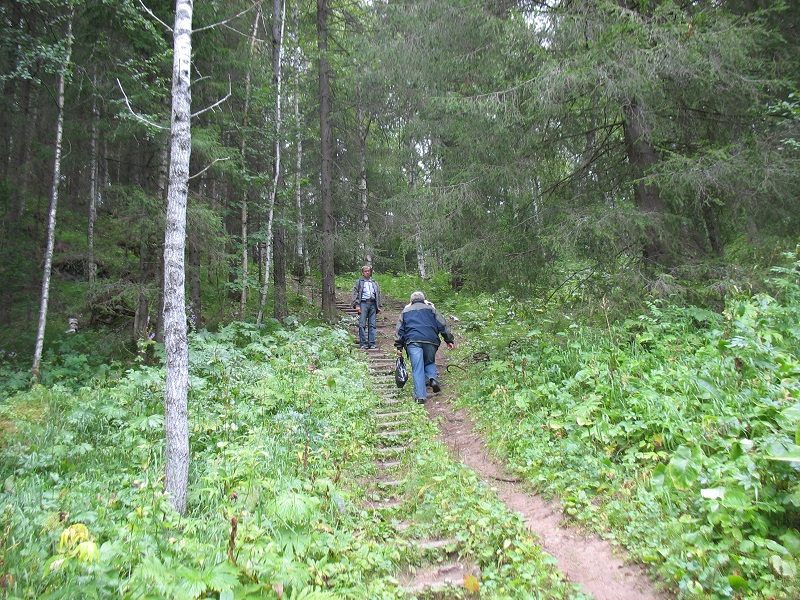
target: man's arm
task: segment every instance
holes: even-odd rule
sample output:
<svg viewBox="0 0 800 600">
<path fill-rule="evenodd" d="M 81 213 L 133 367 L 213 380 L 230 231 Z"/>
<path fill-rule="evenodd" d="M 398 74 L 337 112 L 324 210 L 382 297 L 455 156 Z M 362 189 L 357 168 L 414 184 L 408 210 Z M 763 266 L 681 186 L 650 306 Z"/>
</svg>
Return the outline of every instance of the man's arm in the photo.
<svg viewBox="0 0 800 600">
<path fill-rule="evenodd" d="M 444 318 L 438 310 L 433 309 L 439 329 L 439 333 L 449 348 L 452 349 L 454 346 L 454 337 L 451 331 L 449 326 L 446 322 Z"/>
</svg>

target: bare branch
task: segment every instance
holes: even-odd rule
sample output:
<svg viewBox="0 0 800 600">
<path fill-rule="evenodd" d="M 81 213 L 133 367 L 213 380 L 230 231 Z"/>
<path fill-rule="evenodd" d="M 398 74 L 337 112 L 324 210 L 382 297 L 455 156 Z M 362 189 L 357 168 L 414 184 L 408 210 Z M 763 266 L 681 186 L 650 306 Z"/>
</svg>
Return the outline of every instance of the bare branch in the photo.
<svg viewBox="0 0 800 600">
<path fill-rule="evenodd" d="M 232 94 L 232 85 L 229 79 L 229 91 L 227 95 L 215 103 L 191 115 L 192 119 L 193 118 L 215 108 L 226 101 Z"/>
<path fill-rule="evenodd" d="M 189 181 L 190 180 L 201 175 L 208 170 L 215 164 L 219 162 L 225 161 L 230 159 L 230 157 L 226 157 L 222 158 L 216 158 L 208 165 L 203 169 L 197 173 L 188 177 Z"/>
<path fill-rule="evenodd" d="M 168 30 L 168 31 L 173 32 L 173 29 L 166 23 L 157 17 L 152 11 L 152 10 L 147 7 L 142 0 L 139 0 L 139 3 L 146 12 Z"/>
<path fill-rule="evenodd" d="M 125 100 L 126 105 L 133 116 L 138 120 L 152 127 L 156 128 L 160 130 L 165 130 L 169 128 L 153 122 L 141 115 L 135 112 L 131 105 L 129 100 L 118 77 L 117 82 Z"/>
<path fill-rule="evenodd" d="M 257 5 L 253 4 L 253 6 L 242 11 L 226 20 L 197 29 L 193 30 L 192 34 L 202 31 L 224 25 L 248 12 Z"/>
<path fill-rule="evenodd" d="M 232 31 L 245 38 L 251 38 L 260 43 L 266 43 L 266 40 L 262 39 L 240 31 L 235 28 L 230 26 L 226 24 L 222 24 L 222 26 Z"/>
</svg>

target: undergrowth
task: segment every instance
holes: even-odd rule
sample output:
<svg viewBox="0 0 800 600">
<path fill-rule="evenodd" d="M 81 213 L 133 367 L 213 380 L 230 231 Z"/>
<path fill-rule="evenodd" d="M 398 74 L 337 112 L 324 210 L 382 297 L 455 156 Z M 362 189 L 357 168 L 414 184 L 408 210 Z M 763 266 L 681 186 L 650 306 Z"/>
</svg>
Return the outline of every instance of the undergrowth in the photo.
<svg viewBox="0 0 800 600">
<path fill-rule="evenodd" d="M 189 412 L 191 459 L 187 515 L 176 515 L 164 494 L 163 366 L 139 365 L 116 380 L 104 376 L 82 386 L 57 384 L 17 392 L 0 407 L 2 422 L 0 537 L 0 588 L 8 599 L 106 598 L 235 599 L 266 598 L 405 598 L 397 575 L 443 559 L 451 551 L 476 564 L 480 572 L 471 585 L 484 598 L 528 598 L 532 589 L 541 599 L 583 597 L 558 575 L 518 518 L 507 511 L 475 476 L 449 459 L 425 413 L 419 407 L 411 422 L 416 445 L 407 462 L 406 502 L 383 517 L 364 508 L 369 488 L 364 482 L 374 475 L 376 436 L 372 412 L 377 399 L 365 363 L 357 358 L 349 334 L 339 330 L 295 324 L 263 327 L 234 322 L 214 333 L 203 331 L 191 335 Z M 417 540 L 430 536 L 455 538 L 454 546 L 433 554 L 422 550 Z M 472 593 L 463 587 L 447 597 L 470 597 Z"/>
<path fill-rule="evenodd" d="M 460 392 L 492 443 L 522 475 L 544 493 L 559 497 L 568 515 L 628 548 L 633 557 L 646 563 L 682 598 L 790 599 L 800 597 L 800 359 L 800 261 L 776 270 L 766 287 L 770 293 L 730 295 L 722 312 L 654 300 L 642 315 L 615 321 L 607 305 L 594 308 L 608 317 L 602 327 L 571 319 L 567 314 L 547 315 L 530 305 L 495 295 L 476 299 L 474 310 L 462 312 L 460 328 L 470 341 L 454 371 L 464 371 Z"/>
</svg>

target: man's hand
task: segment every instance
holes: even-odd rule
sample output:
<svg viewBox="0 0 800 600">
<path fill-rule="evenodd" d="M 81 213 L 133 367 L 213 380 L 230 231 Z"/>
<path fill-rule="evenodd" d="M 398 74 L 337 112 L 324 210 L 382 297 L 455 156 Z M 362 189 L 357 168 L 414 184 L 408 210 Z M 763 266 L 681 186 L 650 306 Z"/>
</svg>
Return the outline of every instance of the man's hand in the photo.
<svg viewBox="0 0 800 600">
<path fill-rule="evenodd" d="M 397 356 L 400 357 L 402 356 L 402 351 L 401 349 L 397 349 Z"/>
<path fill-rule="evenodd" d="M 355 309 L 358 314 L 362 313 L 361 312 L 361 308 L 362 307 L 358 306 L 357 305 Z"/>
<path fill-rule="evenodd" d="M 454 349 L 454 343 L 448 343 L 447 346 L 447 348 L 451 350 Z"/>
</svg>

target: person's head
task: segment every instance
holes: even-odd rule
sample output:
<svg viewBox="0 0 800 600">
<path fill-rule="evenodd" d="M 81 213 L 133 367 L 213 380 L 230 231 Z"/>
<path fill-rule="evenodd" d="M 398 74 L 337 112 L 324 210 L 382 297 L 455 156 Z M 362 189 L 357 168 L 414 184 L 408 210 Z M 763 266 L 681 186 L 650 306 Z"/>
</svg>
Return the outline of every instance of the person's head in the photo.
<svg viewBox="0 0 800 600">
<path fill-rule="evenodd" d="M 365 278 L 370 278 L 372 274 L 372 267 L 368 265 L 364 265 L 361 270 L 362 274 Z"/>
<path fill-rule="evenodd" d="M 425 296 L 423 292 L 419 291 L 416 291 L 411 294 L 410 298 L 410 302 L 412 303 L 417 302 L 424 302 L 425 300 Z"/>
</svg>

